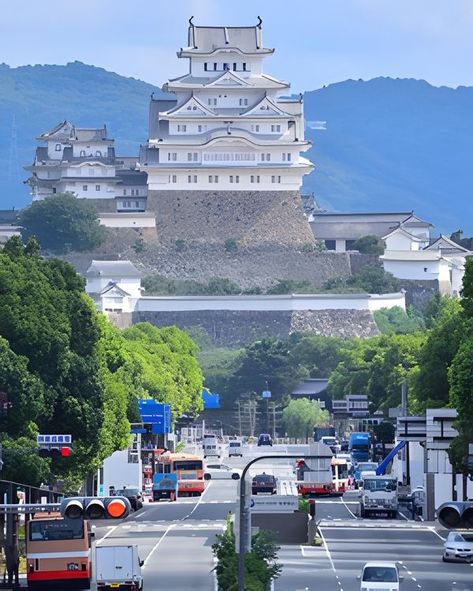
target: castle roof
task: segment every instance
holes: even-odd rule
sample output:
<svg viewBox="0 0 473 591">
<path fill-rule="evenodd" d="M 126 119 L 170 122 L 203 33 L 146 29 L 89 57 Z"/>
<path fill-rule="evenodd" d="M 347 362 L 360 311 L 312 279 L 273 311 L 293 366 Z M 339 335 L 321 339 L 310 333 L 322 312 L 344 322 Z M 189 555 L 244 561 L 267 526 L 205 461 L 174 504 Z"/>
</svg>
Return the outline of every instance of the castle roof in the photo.
<svg viewBox="0 0 473 591">
<path fill-rule="evenodd" d="M 106 260 L 102 261 L 98 260 L 92 260 L 90 265 L 86 273 L 86 277 L 109 277 L 113 278 L 134 277 L 141 277 L 141 272 L 135 267 L 131 261 L 126 260 L 114 261 Z"/>
</svg>

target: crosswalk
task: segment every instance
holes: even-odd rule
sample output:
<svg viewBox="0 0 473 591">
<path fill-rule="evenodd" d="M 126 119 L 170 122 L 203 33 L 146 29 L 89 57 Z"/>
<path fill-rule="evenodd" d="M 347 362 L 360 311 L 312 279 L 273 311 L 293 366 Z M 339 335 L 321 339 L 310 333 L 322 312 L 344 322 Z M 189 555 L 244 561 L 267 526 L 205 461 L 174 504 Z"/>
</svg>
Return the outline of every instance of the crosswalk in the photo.
<svg viewBox="0 0 473 591">
<path fill-rule="evenodd" d="M 321 520 L 319 524 L 320 528 L 341 528 L 382 529 L 405 529 L 430 530 L 433 528 L 424 524 L 405 522 L 399 522 L 386 520 L 372 521 L 374 522 L 363 520 L 352 520 L 333 519 L 329 520 Z"/>
</svg>

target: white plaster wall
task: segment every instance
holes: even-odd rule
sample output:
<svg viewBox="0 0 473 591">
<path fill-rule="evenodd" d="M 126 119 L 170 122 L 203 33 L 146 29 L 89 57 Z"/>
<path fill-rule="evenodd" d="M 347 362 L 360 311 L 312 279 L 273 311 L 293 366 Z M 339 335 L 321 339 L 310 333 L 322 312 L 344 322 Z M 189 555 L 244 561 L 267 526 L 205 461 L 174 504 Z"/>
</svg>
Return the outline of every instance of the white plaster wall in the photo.
<svg viewBox="0 0 473 591">
<path fill-rule="evenodd" d="M 398 251 L 407 250 L 418 250 L 418 243 L 413 241 L 409 237 L 404 234 L 399 232 L 385 239 L 386 246 L 386 250 L 400 250 Z"/>
<path fill-rule="evenodd" d="M 112 145 L 107 143 L 99 142 L 83 143 L 79 143 L 73 142 L 73 157 L 83 157 L 85 156 L 81 156 L 81 152 L 85 152 L 86 157 L 95 156 L 100 157 L 106 157 L 108 154 L 108 147 Z M 100 156 L 96 152 L 100 152 Z"/>
<path fill-rule="evenodd" d="M 155 215 L 151 214 L 140 215 L 126 212 L 115 214 L 110 214 L 104 213 L 99 215 L 100 224 L 107 227 L 126 228 L 132 227 L 137 228 L 154 228 L 156 225 L 156 220 Z"/>
<path fill-rule="evenodd" d="M 434 280 L 439 279 L 440 274 L 439 261 L 413 261 L 401 261 L 383 260 L 383 265 L 386 272 L 390 272 L 396 277 L 404 279 L 429 280 Z"/>
<path fill-rule="evenodd" d="M 371 295 L 371 297 L 368 301 L 368 308 L 372 311 L 379 310 L 384 308 L 401 307 L 402 309 L 406 309 L 405 300 L 405 295 L 402 293 L 397 293 L 395 294 L 375 295 Z"/>
<path fill-rule="evenodd" d="M 233 310 L 278 311 L 346 309 L 369 310 L 371 299 L 375 300 L 377 296 L 361 295 L 317 295 L 260 296 L 197 296 L 165 297 L 143 296 L 138 303 L 138 311 L 185 311 L 208 310 Z M 384 307 L 389 307 L 400 304 L 403 300 L 403 294 L 397 294 L 398 297 L 393 296 L 391 300 L 384 300 Z"/>
<path fill-rule="evenodd" d="M 338 252 L 346 252 L 346 240 L 342 239 L 337 239 L 335 242 L 335 251 Z"/>
</svg>

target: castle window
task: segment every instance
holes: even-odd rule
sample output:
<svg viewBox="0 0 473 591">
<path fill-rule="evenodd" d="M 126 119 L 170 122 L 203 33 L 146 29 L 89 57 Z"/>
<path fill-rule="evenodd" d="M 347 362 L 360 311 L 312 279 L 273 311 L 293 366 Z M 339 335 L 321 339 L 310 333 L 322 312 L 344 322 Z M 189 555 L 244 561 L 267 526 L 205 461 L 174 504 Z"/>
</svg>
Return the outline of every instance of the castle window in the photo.
<svg viewBox="0 0 473 591">
<path fill-rule="evenodd" d="M 246 98 L 240 98 L 239 101 L 239 105 L 242 106 L 247 106 L 248 104 L 248 99 Z"/>
<path fill-rule="evenodd" d="M 247 71 L 247 64 L 244 62 L 243 61 L 242 67 L 243 71 Z"/>
<path fill-rule="evenodd" d="M 217 104 L 217 98 L 209 98 L 208 101 L 208 105 L 212 106 L 216 106 Z"/>
<path fill-rule="evenodd" d="M 176 184 L 177 182 L 177 175 L 169 175 L 168 182 L 171 183 Z"/>
<path fill-rule="evenodd" d="M 102 152 L 98 150 L 95 152 L 95 156 L 97 157 L 101 157 L 102 156 Z"/>
<path fill-rule="evenodd" d="M 269 153 L 262 153 L 261 156 L 261 161 L 265 161 L 267 162 L 271 161 L 271 154 Z"/>
<path fill-rule="evenodd" d="M 234 176 L 235 175 L 230 175 L 229 178 L 229 182 L 233 184 L 234 183 L 239 183 L 239 177 L 238 175 Z"/>
<path fill-rule="evenodd" d="M 206 125 L 200 125 L 200 124 L 196 127 L 198 128 L 198 132 L 201 133 L 202 131 L 206 131 Z"/>
<path fill-rule="evenodd" d="M 271 182 L 274 183 L 280 183 L 281 181 L 281 177 L 278 175 L 272 175 L 271 178 Z"/>
<path fill-rule="evenodd" d="M 188 183 L 197 183 L 197 175 L 188 175 Z"/>
<path fill-rule="evenodd" d="M 140 205 L 140 202 L 139 201 L 135 201 L 135 206 L 137 209 Z"/>
<path fill-rule="evenodd" d="M 257 132 L 261 131 L 260 130 L 260 125 L 258 124 L 253 124 L 255 125 L 251 125 L 251 130 Z"/>
<path fill-rule="evenodd" d="M 271 132 L 276 133 L 281 131 L 281 125 L 279 124 L 273 124 L 275 125 L 271 125 Z"/>
<path fill-rule="evenodd" d="M 213 63 L 213 67 L 214 71 L 217 71 L 217 63 L 215 63 L 217 62 Z"/>
<path fill-rule="evenodd" d="M 96 191 L 100 191 L 101 189 L 101 185 L 97 184 L 96 186 L 95 184 L 95 189 Z"/>
<path fill-rule="evenodd" d="M 177 161 L 177 153 L 173 152 L 175 153 L 168 153 L 168 161 Z"/>
<path fill-rule="evenodd" d="M 83 188 L 83 190 L 85 193 L 88 189 L 88 185 L 83 185 L 82 190 Z"/>
<path fill-rule="evenodd" d="M 127 191 L 125 188 L 123 191 L 123 195 L 126 196 L 127 192 Z"/>
<path fill-rule="evenodd" d="M 86 152 L 85 150 L 81 150 L 80 153 L 80 157 L 84 157 L 86 156 Z"/>
<path fill-rule="evenodd" d="M 206 61 L 204 64 L 204 71 L 208 71 L 208 64 Z"/>
<path fill-rule="evenodd" d="M 237 63 L 233 63 L 233 70 L 236 71 L 237 71 Z"/>
<path fill-rule="evenodd" d="M 282 156 L 282 160 L 285 162 L 291 162 L 292 158 L 292 157 L 291 153 L 283 153 Z"/>
<path fill-rule="evenodd" d="M 230 70 L 230 64 L 228 63 L 223 63 L 223 70 L 226 71 Z"/>
<path fill-rule="evenodd" d="M 192 161 L 197 162 L 198 160 L 198 153 L 196 152 L 192 153 L 188 153 L 187 155 L 187 158 L 190 163 Z"/>
<path fill-rule="evenodd" d="M 251 175 L 250 178 L 250 182 L 253 183 L 260 183 L 260 176 L 258 175 Z"/>
<path fill-rule="evenodd" d="M 177 127 L 177 131 L 180 132 L 186 132 L 187 128 L 186 124 L 178 124 Z"/>
<path fill-rule="evenodd" d="M 209 183 L 217 183 L 219 182 L 219 178 L 218 175 L 209 175 Z"/>
<path fill-rule="evenodd" d="M 55 147 L 55 151 L 61 151 L 62 146 L 60 145 L 62 144 L 56 144 Z"/>
</svg>

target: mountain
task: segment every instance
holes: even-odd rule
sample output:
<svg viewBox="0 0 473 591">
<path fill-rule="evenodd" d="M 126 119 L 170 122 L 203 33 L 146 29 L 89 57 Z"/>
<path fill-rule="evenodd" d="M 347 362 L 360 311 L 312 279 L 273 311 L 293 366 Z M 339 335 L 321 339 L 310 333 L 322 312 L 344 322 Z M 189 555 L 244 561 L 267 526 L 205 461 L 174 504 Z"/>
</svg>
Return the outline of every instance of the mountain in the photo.
<svg viewBox="0 0 473 591">
<path fill-rule="evenodd" d="M 338 211 L 401 210 L 414 209 L 421 216 L 435 223 L 439 231 L 452 231 L 461 228 L 469 235 L 473 235 L 473 201 L 471 194 L 473 183 L 473 87 L 434 87 L 423 81 L 404 79 L 377 78 L 366 82 L 349 80 L 305 93 L 305 115 L 307 121 L 327 121 L 326 130 L 308 128 L 307 135 L 315 143 L 307 154 L 316 164 L 317 170 L 305 180 L 304 192 L 315 192 L 321 206 Z M 147 139 L 149 95 L 161 93 L 160 89 L 139 80 L 128 78 L 75 61 L 64 66 L 28 66 L 13 68 L 0 64 L 0 165 L 3 173 L 0 177 L 0 208 L 21 207 L 29 203 L 28 188 L 21 182 L 28 177 L 22 166 L 32 162 L 37 136 L 66 119 L 85 127 L 107 125 L 110 137 L 115 137 L 118 155 L 138 154 L 139 144 Z M 16 127 L 16 151 L 14 137 L 12 127 Z"/>
<path fill-rule="evenodd" d="M 307 121 L 327 121 L 326 130 L 308 129 L 308 136 L 315 144 L 307 154 L 316 163 L 317 169 L 306 181 L 304 189 L 315 193 L 322 206 L 340 211 L 396 210 L 403 211 L 413 209 L 421 216 L 433 222 L 439 230 L 446 232 L 461 228 L 469 235 L 473 235 L 473 87 L 436 88 L 421 80 L 377 78 L 366 82 L 349 80 L 305 94 L 305 116 Z"/>
</svg>

